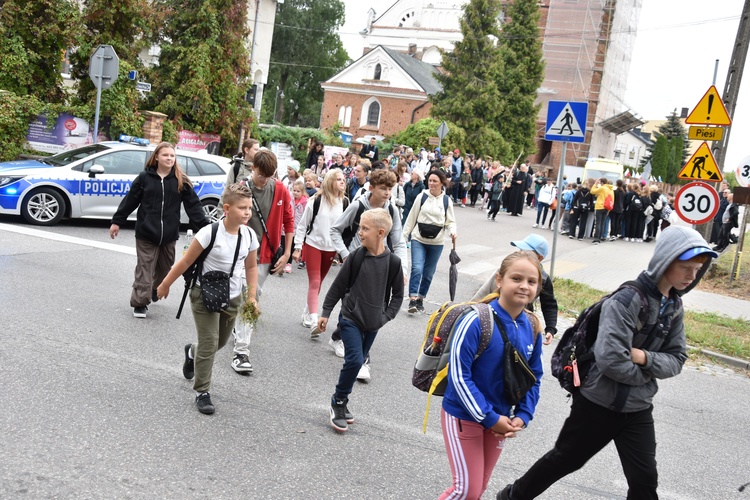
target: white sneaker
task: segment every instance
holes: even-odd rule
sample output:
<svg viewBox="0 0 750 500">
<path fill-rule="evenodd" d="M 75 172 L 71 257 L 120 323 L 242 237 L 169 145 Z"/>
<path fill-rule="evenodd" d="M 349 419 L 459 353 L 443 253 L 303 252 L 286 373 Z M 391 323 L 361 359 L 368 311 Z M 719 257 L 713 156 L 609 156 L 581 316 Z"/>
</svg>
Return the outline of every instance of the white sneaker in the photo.
<svg viewBox="0 0 750 500">
<path fill-rule="evenodd" d="M 532 228 L 536 228 L 538 227 L 538 223 L 537 225 L 536 223 L 532 225 Z"/>
<path fill-rule="evenodd" d="M 345 354 L 345 348 L 342 340 L 335 341 L 331 338 L 328 343 L 331 348 L 333 349 L 334 353 L 337 357 L 344 358 Z"/>
<path fill-rule="evenodd" d="M 320 331 L 318 327 L 318 314 L 314 314 L 316 313 L 310 315 L 310 316 L 312 323 L 311 328 L 311 332 L 310 334 L 312 339 L 316 339 L 320 336 Z"/>
<path fill-rule="evenodd" d="M 369 364 L 365 363 L 361 367 L 357 375 L 357 380 L 363 383 L 368 383 L 371 379 L 371 373 L 370 369 Z"/>
<path fill-rule="evenodd" d="M 302 317 L 302 325 L 307 328 L 308 328 L 312 327 L 314 323 L 313 323 L 311 315 L 308 312 L 307 306 L 306 306 L 303 312 Z"/>
<path fill-rule="evenodd" d="M 630 240 L 630 238 L 629 237 L 625 237 L 624 240 L 625 242 L 629 242 Z"/>
</svg>

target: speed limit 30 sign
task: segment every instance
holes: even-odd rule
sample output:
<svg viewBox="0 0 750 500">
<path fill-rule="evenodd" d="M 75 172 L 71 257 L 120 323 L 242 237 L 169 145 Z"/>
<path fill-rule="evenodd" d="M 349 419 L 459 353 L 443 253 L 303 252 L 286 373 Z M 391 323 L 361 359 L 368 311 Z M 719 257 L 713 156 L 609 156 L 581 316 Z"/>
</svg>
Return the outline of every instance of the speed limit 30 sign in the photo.
<svg viewBox="0 0 750 500">
<path fill-rule="evenodd" d="M 703 182 L 690 182 L 682 187 L 676 194 L 675 203 L 675 209 L 679 217 L 686 222 L 690 224 L 698 225 L 706 223 L 713 219 L 719 208 L 719 196 L 716 190 L 708 184 Z"/>
</svg>

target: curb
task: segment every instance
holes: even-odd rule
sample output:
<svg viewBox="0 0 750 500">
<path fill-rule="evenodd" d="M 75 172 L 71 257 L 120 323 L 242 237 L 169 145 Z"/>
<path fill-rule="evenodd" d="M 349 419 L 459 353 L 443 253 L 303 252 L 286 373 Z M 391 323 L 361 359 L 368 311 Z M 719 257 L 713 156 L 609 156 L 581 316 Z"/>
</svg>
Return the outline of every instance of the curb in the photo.
<svg viewBox="0 0 750 500">
<path fill-rule="evenodd" d="M 702 354 L 715 359 L 721 362 L 726 364 L 737 368 L 746 370 L 750 370 L 750 361 L 744 360 L 719 353 L 710 350 L 692 347 L 693 346 L 688 346 L 688 348 Z"/>
</svg>

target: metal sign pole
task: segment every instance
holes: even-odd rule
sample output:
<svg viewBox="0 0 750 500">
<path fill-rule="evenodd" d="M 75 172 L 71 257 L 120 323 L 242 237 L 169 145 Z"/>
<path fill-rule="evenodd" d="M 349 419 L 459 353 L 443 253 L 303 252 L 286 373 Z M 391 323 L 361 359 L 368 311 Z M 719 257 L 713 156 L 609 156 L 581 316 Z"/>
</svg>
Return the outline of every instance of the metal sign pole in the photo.
<svg viewBox="0 0 750 500">
<path fill-rule="evenodd" d="M 555 218 L 553 232 L 554 232 L 549 275 L 550 279 L 554 279 L 554 270 L 558 232 L 558 225 L 563 208 L 561 204 L 562 186 L 563 175 L 566 157 L 567 141 L 563 141 L 562 144 L 562 156 L 559 169 L 557 183 L 557 210 L 555 213 Z"/>
<path fill-rule="evenodd" d="M 729 286 L 733 284 L 734 279 L 739 279 L 741 261 L 742 251 L 744 244 L 745 231 L 747 226 L 748 212 L 750 208 L 750 205 L 745 205 L 742 221 L 740 225 L 740 230 L 734 258 L 729 278 Z"/>
<path fill-rule="evenodd" d="M 100 105 L 101 95 L 103 83 L 104 59 L 104 54 L 97 56 L 99 59 L 98 84 L 96 85 L 97 89 L 95 112 L 94 134 L 93 139 L 93 143 L 96 144 L 98 137 L 98 129 L 99 123 Z"/>
</svg>

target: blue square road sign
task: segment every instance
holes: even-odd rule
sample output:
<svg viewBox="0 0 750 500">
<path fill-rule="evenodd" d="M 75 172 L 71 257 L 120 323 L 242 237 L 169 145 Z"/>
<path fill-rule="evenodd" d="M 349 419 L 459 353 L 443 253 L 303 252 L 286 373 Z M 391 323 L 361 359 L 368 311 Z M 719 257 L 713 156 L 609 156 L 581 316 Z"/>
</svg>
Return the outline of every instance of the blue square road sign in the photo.
<svg viewBox="0 0 750 500">
<path fill-rule="evenodd" d="M 545 140 L 552 141 L 561 141 L 583 143 L 585 138 L 588 103 L 584 102 L 550 101 L 549 100 L 545 131 Z"/>
</svg>

